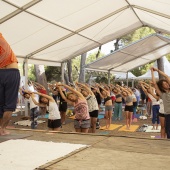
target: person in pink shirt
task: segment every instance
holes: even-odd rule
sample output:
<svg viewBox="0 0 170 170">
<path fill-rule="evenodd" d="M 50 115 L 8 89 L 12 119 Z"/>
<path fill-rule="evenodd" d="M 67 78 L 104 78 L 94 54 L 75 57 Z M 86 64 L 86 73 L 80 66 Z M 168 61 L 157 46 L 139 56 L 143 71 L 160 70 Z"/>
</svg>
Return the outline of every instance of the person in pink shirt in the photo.
<svg viewBox="0 0 170 170">
<path fill-rule="evenodd" d="M 85 98 L 80 92 L 67 85 L 63 84 L 57 84 L 57 86 L 59 90 L 60 94 L 65 101 L 73 106 L 74 106 L 75 118 L 74 123 L 74 127 L 76 132 L 88 133 L 88 131 L 90 127 L 90 118 L 89 111 L 86 99 Z M 61 87 L 62 86 L 63 86 L 69 90 L 71 91 L 68 93 L 67 94 L 67 98 L 63 93 Z"/>
</svg>

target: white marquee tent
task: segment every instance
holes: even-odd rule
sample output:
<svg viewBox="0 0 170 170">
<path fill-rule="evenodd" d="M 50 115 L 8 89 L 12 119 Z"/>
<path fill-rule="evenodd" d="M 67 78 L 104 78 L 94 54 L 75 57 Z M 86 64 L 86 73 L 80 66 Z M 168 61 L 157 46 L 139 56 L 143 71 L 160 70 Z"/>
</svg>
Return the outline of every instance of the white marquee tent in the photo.
<svg viewBox="0 0 170 170">
<path fill-rule="evenodd" d="M 9 43 L 17 56 L 20 62 L 25 62 L 25 69 L 27 74 L 27 63 L 51 65 L 52 66 L 59 66 L 68 59 L 75 57 L 99 46 L 129 33 L 143 26 L 148 26 L 164 33 L 170 33 L 170 0 L 80 0 L 4 0 L 0 0 L 0 31 Z M 118 57 L 122 58 L 119 64 L 123 61 L 130 57 L 131 59 L 127 66 L 118 69 L 119 71 L 124 72 L 128 70 L 130 65 L 136 66 L 136 62 L 143 64 L 143 59 L 134 60 L 133 56 L 129 55 L 130 51 L 127 53 L 122 54 Z M 166 54 L 161 50 L 160 52 L 160 45 L 165 46 L 164 51 L 169 52 L 166 47 L 169 47 L 169 41 L 163 39 L 162 37 L 156 36 L 155 40 L 162 40 L 157 46 L 150 44 L 153 49 L 157 48 L 156 53 L 158 53 L 160 57 Z M 156 59 L 153 55 L 150 51 L 150 57 Z M 148 48 L 142 50 L 148 53 Z M 129 57 L 124 58 L 125 55 Z M 153 43 L 154 41 L 149 42 Z"/>
<path fill-rule="evenodd" d="M 143 26 L 148 26 L 153 28 L 157 31 L 161 31 L 166 33 L 170 33 L 170 1 L 168 0 L 86 0 L 82 1 L 78 0 L 0 0 L 0 31 L 8 41 L 20 61 L 28 58 L 28 63 L 52 65 L 59 65 L 66 60 L 77 56 L 92 49 L 129 33 Z"/>
<path fill-rule="evenodd" d="M 127 78 L 131 80 L 136 79 L 136 76 L 134 75 L 130 72 L 128 72 L 128 76 L 126 73 L 119 73 L 115 74 L 115 80 L 119 81 L 120 80 L 126 80 Z"/>
</svg>

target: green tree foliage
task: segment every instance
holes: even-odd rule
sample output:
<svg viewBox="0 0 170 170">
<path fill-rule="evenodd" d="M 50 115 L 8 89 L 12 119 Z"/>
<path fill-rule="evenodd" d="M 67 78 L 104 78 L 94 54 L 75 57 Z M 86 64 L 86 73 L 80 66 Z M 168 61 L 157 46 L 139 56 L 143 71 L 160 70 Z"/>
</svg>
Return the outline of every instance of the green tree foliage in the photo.
<svg viewBox="0 0 170 170">
<path fill-rule="evenodd" d="M 36 76 L 35 75 L 36 73 L 35 72 L 34 65 L 30 64 L 28 64 L 28 71 L 29 69 L 28 74 L 28 79 L 34 81 L 36 81 Z"/>
<path fill-rule="evenodd" d="M 77 56 L 79 57 L 74 57 L 76 58 L 72 59 L 72 77 L 73 81 L 78 81 L 80 70 L 80 62 L 81 56 Z"/>
<path fill-rule="evenodd" d="M 78 81 L 80 70 L 80 64 L 81 56 L 77 56 L 79 57 L 74 57 L 76 58 L 72 59 L 72 73 L 73 81 Z M 87 56 L 86 60 L 86 64 L 88 64 L 96 60 L 96 56 L 97 52 L 93 52 L 95 53 L 91 53 Z M 96 74 L 93 72 L 92 71 L 91 74 L 86 74 L 85 75 L 86 82 L 89 80 L 90 76 L 92 73 L 92 76 Z M 98 57 L 99 58 L 105 55 L 101 53 L 100 53 Z"/>
<path fill-rule="evenodd" d="M 153 64 L 153 62 L 151 63 L 149 63 L 145 65 L 139 67 L 132 70 L 131 69 L 132 74 L 134 74 L 136 76 L 140 76 L 146 73 L 148 70 Z"/>
<path fill-rule="evenodd" d="M 88 64 L 96 60 L 96 56 L 97 52 L 93 53 L 90 53 L 87 58 L 86 60 L 86 64 Z M 103 57 L 105 55 L 102 53 L 100 53 L 98 57 L 99 58 Z"/>
<path fill-rule="evenodd" d="M 167 57 L 167 58 L 170 63 L 170 54 L 169 54 L 165 56 Z"/>
<path fill-rule="evenodd" d="M 151 34 L 155 33 L 155 31 L 151 28 L 147 27 L 143 27 L 138 29 L 132 33 L 125 36 L 121 38 L 122 42 L 126 45 L 130 44 L 131 43 L 141 39 L 145 37 L 150 35 Z"/>
<path fill-rule="evenodd" d="M 46 66 L 45 69 L 45 73 L 47 78 L 47 82 L 57 81 L 61 81 L 61 68 L 60 67 L 52 66 Z"/>
<path fill-rule="evenodd" d="M 150 35 L 151 34 L 155 33 L 155 31 L 151 28 L 147 27 L 143 27 L 136 30 L 136 31 L 121 38 L 122 43 L 125 45 L 127 45 L 131 43 L 141 39 L 145 37 Z M 150 64 L 147 64 L 143 66 L 141 66 L 132 70 L 131 72 L 136 76 L 140 76 L 146 73 L 150 67 L 153 63 L 148 63 Z M 140 48 L 139 46 L 138 48 Z"/>
</svg>

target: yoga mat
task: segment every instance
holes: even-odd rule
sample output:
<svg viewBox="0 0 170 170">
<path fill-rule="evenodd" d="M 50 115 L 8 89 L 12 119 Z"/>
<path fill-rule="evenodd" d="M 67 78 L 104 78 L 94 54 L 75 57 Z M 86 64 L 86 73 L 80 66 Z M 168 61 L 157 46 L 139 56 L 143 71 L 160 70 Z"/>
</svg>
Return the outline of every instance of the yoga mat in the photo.
<svg viewBox="0 0 170 170">
<path fill-rule="evenodd" d="M 134 114 L 134 118 L 138 118 L 143 115 L 141 114 Z"/>
<path fill-rule="evenodd" d="M 40 118 L 47 118 L 48 120 L 49 114 L 47 114 L 38 116 Z"/>
<path fill-rule="evenodd" d="M 98 115 L 98 119 L 103 119 L 104 117 L 104 115 L 100 114 Z"/>
<path fill-rule="evenodd" d="M 8 134 L 10 135 L 0 136 L 0 143 L 8 140 L 15 139 L 22 139 L 33 135 L 21 134 Z"/>
<path fill-rule="evenodd" d="M 66 124 L 70 123 L 74 121 L 73 119 L 66 119 L 65 122 Z"/>
<path fill-rule="evenodd" d="M 19 115 L 14 113 L 13 112 L 12 117 L 17 117 Z"/>
<path fill-rule="evenodd" d="M 16 125 L 27 126 L 31 126 L 31 121 L 29 120 L 24 120 L 20 121 L 13 123 Z M 38 124 L 43 123 L 47 122 L 46 121 L 40 120 L 37 121 Z"/>
<path fill-rule="evenodd" d="M 159 133 L 161 129 L 161 126 L 158 126 L 158 130 L 152 130 L 153 126 L 148 126 L 145 132 L 158 132 Z"/>
<path fill-rule="evenodd" d="M 99 113 L 98 118 L 100 119 L 104 118 L 104 115 L 100 115 Z M 70 117 L 68 118 L 70 119 L 75 119 L 75 115 L 74 115 Z"/>
<path fill-rule="evenodd" d="M 106 126 L 100 127 L 100 130 L 114 130 L 122 126 L 122 125 L 115 124 L 111 124 L 109 129 L 106 129 Z"/>
<path fill-rule="evenodd" d="M 145 132 L 148 127 L 148 125 L 144 125 L 146 124 L 142 125 L 137 131 L 138 132 Z"/>
<path fill-rule="evenodd" d="M 29 170 L 42 169 L 38 167 L 41 166 L 54 160 L 62 158 L 67 155 L 74 151 L 76 152 L 80 149 L 81 149 L 88 146 L 86 145 L 78 144 L 62 143 L 46 142 L 42 141 L 26 140 L 22 139 L 19 139 L 15 140 L 9 140 L 4 142 L 0 144 L 0 155 L 1 153 L 0 161 L 1 159 L 0 168 L 2 170 Z"/>
<path fill-rule="evenodd" d="M 70 117 L 68 118 L 70 119 L 75 119 L 75 115 L 74 115 Z"/>
<path fill-rule="evenodd" d="M 104 115 L 105 113 L 105 111 L 99 112 L 100 116 L 101 114 Z"/>
<path fill-rule="evenodd" d="M 125 131 L 130 132 L 134 132 L 138 129 L 139 125 L 132 125 L 130 126 L 130 130 L 126 129 L 126 125 L 125 125 L 118 130 L 119 131 Z"/>
<path fill-rule="evenodd" d="M 103 131 L 96 134 L 104 135 L 108 135 L 110 133 L 106 131 Z"/>
</svg>

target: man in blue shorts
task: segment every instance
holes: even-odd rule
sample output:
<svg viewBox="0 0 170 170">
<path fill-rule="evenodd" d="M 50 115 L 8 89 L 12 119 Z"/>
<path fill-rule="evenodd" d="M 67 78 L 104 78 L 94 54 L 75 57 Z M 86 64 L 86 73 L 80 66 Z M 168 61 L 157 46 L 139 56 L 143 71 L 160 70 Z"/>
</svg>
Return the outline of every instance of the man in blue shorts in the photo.
<svg viewBox="0 0 170 170">
<path fill-rule="evenodd" d="M 14 111 L 15 111 L 18 97 L 18 93 L 20 81 L 20 74 L 18 68 L 18 62 L 16 57 L 6 40 L 4 38 L 0 32 L 0 124 L 1 128 L 0 131 L 0 135 L 6 135 L 10 133 L 6 131 L 6 128 L 11 118 L 13 110 Z"/>
</svg>

